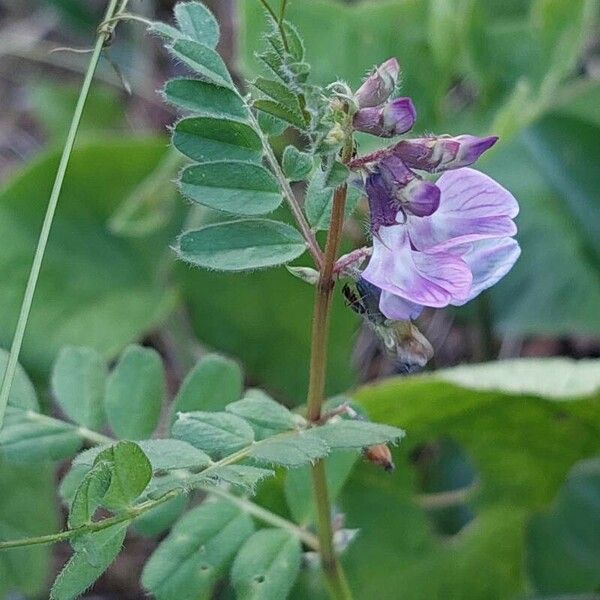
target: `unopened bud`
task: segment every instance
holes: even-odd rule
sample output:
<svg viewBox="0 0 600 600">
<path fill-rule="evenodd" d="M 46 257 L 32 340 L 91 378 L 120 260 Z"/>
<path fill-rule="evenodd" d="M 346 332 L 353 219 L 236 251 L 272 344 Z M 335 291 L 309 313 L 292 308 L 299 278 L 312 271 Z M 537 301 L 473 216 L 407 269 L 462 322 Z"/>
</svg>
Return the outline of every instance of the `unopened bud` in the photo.
<svg viewBox="0 0 600 600">
<path fill-rule="evenodd" d="M 367 78 L 356 92 L 354 96 L 354 100 L 359 108 L 372 107 L 377 106 L 386 101 L 394 90 L 399 77 L 399 65 L 396 59 L 394 58 L 388 60 L 376 68 L 374 72 L 370 75 Z"/>
<path fill-rule="evenodd" d="M 384 470 L 389 472 L 394 470 L 395 466 L 393 462 L 391 453 L 387 445 L 383 444 L 367 447 L 363 449 L 363 455 L 368 461 L 383 468 Z"/>
<path fill-rule="evenodd" d="M 413 127 L 416 117 L 416 112 L 411 99 L 406 97 L 393 99 L 381 107 L 368 107 L 360 109 L 353 117 L 353 126 L 355 130 L 386 138 L 391 137 L 405 133 Z"/>
<path fill-rule="evenodd" d="M 462 135 L 454 137 L 445 136 L 421 138 L 409 140 L 403 140 L 394 146 L 393 154 L 402 160 L 408 167 L 433 172 L 461 168 L 472 164 L 487 150 L 494 145 L 498 138 L 494 136 L 481 138 L 469 135 Z"/>
<path fill-rule="evenodd" d="M 316 285 L 319 280 L 319 272 L 312 268 L 308 267 L 301 267 L 287 266 L 286 264 L 286 269 L 294 276 L 311 285 Z"/>
</svg>

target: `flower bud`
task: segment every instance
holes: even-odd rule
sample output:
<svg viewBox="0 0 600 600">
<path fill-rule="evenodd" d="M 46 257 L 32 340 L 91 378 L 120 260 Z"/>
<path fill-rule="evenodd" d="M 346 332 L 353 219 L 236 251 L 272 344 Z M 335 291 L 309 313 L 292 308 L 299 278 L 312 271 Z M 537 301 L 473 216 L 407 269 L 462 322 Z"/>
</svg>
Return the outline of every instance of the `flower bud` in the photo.
<svg viewBox="0 0 600 600">
<path fill-rule="evenodd" d="M 383 468 L 384 470 L 389 472 L 394 470 L 395 466 L 393 462 L 391 453 L 388 447 L 384 444 L 377 445 L 363 448 L 363 455 L 368 461 Z"/>
<path fill-rule="evenodd" d="M 420 217 L 429 216 L 435 212 L 439 205 L 441 193 L 439 189 L 434 183 L 419 179 L 398 157 L 391 155 L 382 160 L 379 167 L 385 186 L 392 197 L 397 200 L 405 211 Z"/>
<path fill-rule="evenodd" d="M 391 137 L 402 134 L 410 130 L 414 124 L 416 116 L 416 112 L 411 99 L 406 97 L 393 99 L 381 107 L 368 107 L 360 109 L 353 117 L 353 123 L 354 129 L 384 138 Z"/>
<path fill-rule="evenodd" d="M 494 136 L 481 138 L 469 135 L 461 135 L 454 137 L 445 136 L 422 138 L 401 141 L 393 147 L 393 154 L 402 160 L 408 167 L 433 172 L 459 168 L 471 165 L 487 150 L 494 145 L 498 138 Z"/>
<path fill-rule="evenodd" d="M 359 108 L 374 107 L 379 105 L 386 101 L 394 90 L 399 76 L 399 65 L 396 59 L 392 58 L 382 64 L 367 78 L 356 92 L 354 96 L 354 100 Z"/>
</svg>

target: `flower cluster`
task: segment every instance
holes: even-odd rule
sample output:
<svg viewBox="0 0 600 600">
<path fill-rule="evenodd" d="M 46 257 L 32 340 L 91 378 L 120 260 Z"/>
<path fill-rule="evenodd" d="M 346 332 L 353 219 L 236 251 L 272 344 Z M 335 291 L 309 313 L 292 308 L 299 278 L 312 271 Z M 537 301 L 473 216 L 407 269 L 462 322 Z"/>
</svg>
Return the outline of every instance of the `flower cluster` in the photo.
<svg viewBox="0 0 600 600">
<path fill-rule="evenodd" d="M 373 253 L 361 277 L 380 290 L 379 309 L 390 320 L 416 319 L 424 307 L 441 307 L 464 304 L 495 283 L 509 271 L 520 254 L 519 244 L 512 238 L 516 233 L 514 218 L 518 212 L 518 205 L 512 194 L 488 176 L 468 167 L 496 142 L 497 137 L 441 136 L 404 139 L 384 150 L 354 161 L 351 167 L 363 170 L 370 211 L 370 227 L 373 238 Z M 376 69 L 356 92 L 354 98 L 356 110 L 352 120 L 355 129 L 385 138 L 407 132 L 414 124 L 416 113 L 410 98 L 388 100 L 395 87 L 399 71 L 398 63 L 392 58 Z M 416 172 L 443 173 L 434 183 Z"/>
</svg>

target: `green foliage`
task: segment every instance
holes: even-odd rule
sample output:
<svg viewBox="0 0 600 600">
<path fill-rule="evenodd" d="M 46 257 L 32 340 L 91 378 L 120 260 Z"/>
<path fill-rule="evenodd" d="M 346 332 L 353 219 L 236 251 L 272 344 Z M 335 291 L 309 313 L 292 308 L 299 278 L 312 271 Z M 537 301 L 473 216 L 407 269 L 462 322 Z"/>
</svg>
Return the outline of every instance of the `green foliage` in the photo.
<svg viewBox="0 0 600 600">
<path fill-rule="evenodd" d="M 86 536 L 88 547 L 75 552 L 56 579 L 52 587 L 50 595 L 50 600 L 73 600 L 91 586 L 113 561 L 121 549 L 126 532 L 127 524 L 118 524 L 96 533 L 92 536 Z"/>
<path fill-rule="evenodd" d="M 262 143 L 259 136 L 253 128 L 243 122 L 207 117 L 193 117 L 180 120 L 175 126 L 172 140 L 175 147 L 185 155 L 199 162 L 209 162 L 223 160 L 247 161 L 260 162 L 262 155 Z"/>
<path fill-rule="evenodd" d="M 185 441 L 206 452 L 214 458 L 220 458 L 237 451 L 251 444 L 254 439 L 254 433 L 250 425 L 244 420 L 232 414 L 221 412 L 208 412 L 195 411 L 187 413 L 179 413 L 172 429 L 172 435 L 176 438 Z"/>
<path fill-rule="evenodd" d="M 192 200 L 208 207 L 240 215 L 256 215 L 271 212 L 278 207 L 282 200 L 277 182 L 269 172 L 258 164 L 247 162 L 230 160 L 219 162 L 212 162 L 191 166 L 183 171 L 180 181 L 180 188 L 183 195 Z"/>
<path fill-rule="evenodd" d="M 202 80 L 181 78 L 168 81 L 165 86 L 164 92 L 166 101 L 182 109 L 196 113 L 200 115 L 226 119 L 243 120 L 248 117 L 248 110 L 240 96 L 235 91 Z"/>
<path fill-rule="evenodd" d="M 91 429 L 97 429 L 103 424 L 104 420 L 103 404 L 106 382 L 108 374 L 106 363 L 100 354 L 92 348 L 67 346 L 63 348 L 54 364 L 52 374 L 52 390 L 57 402 L 68 417 L 75 422 Z"/>
<path fill-rule="evenodd" d="M 166 228 L 141 240 L 125 240 L 112 235 L 105 225 L 111 213 L 155 166 L 164 154 L 164 141 L 155 139 L 114 140 L 81 144 L 72 154 L 68 173 L 37 288 L 22 354 L 22 363 L 35 378 L 48 374 L 52 362 L 64 345 L 88 345 L 99 351 L 105 358 L 112 357 L 127 344 L 158 325 L 176 304 L 173 288 L 157 280 L 157 266 L 178 224 L 176 220 Z M 9 346 L 41 219 L 41 206 L 45 204 L 58 160 L 57 153 L 53 151 L 43 155 L 14 177 L 0 193 L 0 233 L 7 246 L 0 259 L 0 274 L 4 283 L 0 295 L 0 344 Z"/>
<path fill-rule="evenodd" d="M 45 534 L 54 530 L 58 525 L 54 502 L 54 477 L 53 470 L 42 464 L 23 466 L 14 466 L 1 459 L 0 464 L 0 489 L 4 490 L 0 495 L 0 539 L 4 540 Z M 32 546 L 0 551 L 0 596 L 4 598 L 6 594 L 18 590 L 23 594 L 32 597 L 43 595 L 47 581 L 47 575 L 52 563 L 50 546 Z"/>
<path fill-rule="evenodd" d="M 334 186 L 327 182 L 327 172 L 317 169 L 314 173 L 307 187 L 305 199 L 305 210 L 309 223 L 315 228 L 321 230 L 326 230 L 330 227 L 331 212 L 333 200 Z M 354 211 L 362 194 L 357 188 L 350 186 L 347 192 L 347 198 L 345 208 L 346 217 L 350 216 Z"/>
<path fill-rule="evenodd" d="M 140 447 L 135 442 L 121 441 L 116 444 L 100 452 L 95 461 L 95 467 L 105 463 L 110 468 L 110 484 L 102 499 L 103 506 L 111 510 L 123 509 L 128 506 L 144 491 L 152 476 L 152 465 Z"/>
<path fill-rule="evenodd" d="M 300 151 L 294 146 L 287 146 L 284 151 L 282 159 L 282 169 L 286 176 L 292 181 L 298 181 L 303 180 L 308 176 L 312 169 L 313 165 L 313 159 L 310 154 Z"/>
<path fill-rule="evenodd" d="M 235 89 L 232 79 L 226 66 L 219 54 L 215 51 L 201 43 L 190 40 L 177 40 L 170 48 L 171 53 L 177 58 L 197 73 L 203 81 L 214 84 L 218 86 Z"/>
<path fill-rule="evenodd" d="M 410 432 L 394 455 L 397 469 L 393 477 L 378 477 L 369 466 L 361 467 L 346 485 L 339 501 L 348 523 L 361 525 L 361 533 L 343 556 L 352 588 L 358 597 L 395 598 L 399 588 L 408 600 L 442 596 L 452 598 L 513 598 L 525 593 L 529 574 L 524 567 L 527 554 L 525 531 L 530 516 L 551 503 L 567 472 L 576 461 L 598 452 L 600 403 L 597 391 L 587 399 L 560 401 L 540 398 L 546 388 L 544 380 L 560 368 L 563 377 L 573 381 L 582 374 L 569 362 L 548 361 L 545 374 L 540 367 L 523 396 L 514 391 L 513 376 L 516 366 L 514 360 L 504 365 L 504 376 L 492 373 L 495 391 L 480 391 L 446 383 L 447 374 L 390 380 L 358 391 L 355 397 L 373 420 L 385 420 Z M 453 491 L 475 511 L 475 521 L 448 544 L 436 538 L 432 532 L 426 506 L 437 497 L 419 497 L 418 479 L 409 466 L 414 452 L 442 436 L 455 440 L 474 461 L 477 469 L 477 489 Z M 470 380 L 485 386 L 486 373 L 475 367 Z M 465 382 L 467 367 L 460 367 Z M 300 591 L 293 598 L 303 598 Z"/>
<path fill-rule="evenodd" d="M 596 591 L 600 583 L 600 516 L 598 509 L 600 498 L 600 458 L 596 457 L 578 463 L 571 469 L 564 484 L 559 491 L 550 511 L 534 516 L 528 528 L 527 545 L 530 571 L 535 588 L 544 595 L 565 594 Z"/>
<path fill-rule="evenodd" d="M 305 420 L 301 416 L 292 414 L 289 410 L 260 391 L 254 391 L 238 401 L 229 404 L 226 408 L 227 411 L 244 419 L 253 426 L 270 430 L 280 431 L 293 430 L 299 425 L 305 424 Z"/>
<path fill-rule="evenodd" d="M 184 233 L 179 237 L 177 251 L 179 257 L 187 262 L 210 269 L 226 271 L 238 271 L 268 267 L 286 263 L 300 256 L 306 249 L 305 242 L 298 231 L 285 223 L 263 219 L 247 219 L 209 225 L 197 230 Z"/>
<path fill-rule="evenodd" d="M 181 2 L 175 5 L 174 14 L 179 30 L 186 36 L 193 40 L 196 40 L 214 49 L 219 41 L 219 27 L 217 21 L 209 10 L 201 2 Z"/>
<path fill-rule="evenodd" d="M 173 528 L 169 535 L 159 546 L 145 566 L 142 576 L 142 582 L 145 588 L 159 600 L 193 600 L 209 596 L 219 578 L 224 574 L 238 549 L 252 533 L 254 528 L 251 519 L 232 504 L 225 502 L 207 502 L 187 513 Z"/>
<path fill-rule="evenodd" d="M 277 600 L 287 597 L 300 570 L 301 554 L 301 548 L 298 539 L 284 530 L 278 529 L 264 529 L 253 534 L 243 545 L 236 557 L 231 570 L 231 581 L 239 600 Z"/>
<path fill-rule="evenodd" d="M 161 358 L 155 350 L 132 345 L 125 350 L 109 377 L 106 390 L 105 409 L 110 426 L 119 437 L 139 439 L 149 436 L 154 430 L 157 424 L 165 391 L 165 376 Z"/>
<path fill-rule="evenodd" d="M 239 366 L 236 362 L 219 355 L 207 355 L 201 359 L 187 375 L 182 384 L 173 403 L 173 412 L 188 412 L 196 410 L 219 410 L 240 398 L 243 387 L 243 374 Z"/>
</svg>

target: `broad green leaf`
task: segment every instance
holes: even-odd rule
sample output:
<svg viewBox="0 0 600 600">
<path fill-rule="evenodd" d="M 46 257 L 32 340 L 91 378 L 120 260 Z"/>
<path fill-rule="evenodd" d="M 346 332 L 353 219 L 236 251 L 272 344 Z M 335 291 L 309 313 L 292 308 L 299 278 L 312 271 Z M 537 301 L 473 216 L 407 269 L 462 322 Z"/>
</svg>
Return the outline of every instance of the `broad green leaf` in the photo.
<svg viewBox="0 0 600 600">
<path fill-rule="evenodd" d="M 243 373 L 238 363 L 232 360 L 219 355 L 205 355 L 186 376 L 178 392 L 173 404 L 173 413 L 197 410 L 205 410 L 212 411 L 224 409 L 226 405 L 237 400 L 241 396 L 243 388 Z"/>
<path fill-rule="evenodd" d="M 594 359 L 575 360 L 566 358 L 522 358 L 485 363 L 478 365 L 467 365 L 436 371 L 436 377 L 470 389 L 501 391 L 506 393 L 534 395 L 549 398 L 571 398 L 591 395 L 600 390 L 600 372 L 598 361 Z"/>
<path fill-rule="evenodd" d="M 225 482 L 236 487 L 242 492 L 248 494 L 254 494 L 257 485 L 264 479 L 275 474 L 272 470 L 255 467 L 247 465 L 228 465 L 213 469 L 205 475 L 200 474 L 196 478 L 192 478 L 192 483 L 196 482 L 217 483 Z"/>
<path fill-rule="evenodd" d="M 524 598 L 529 591 L 525 559 L 526 529 L 530 516 L 549 505 L 575 462 L 600 451 L 600 394 L 584 399 L 549 400 L 535 396 L 467 389 L 449 383 L 433 375 L 392 379 L 360 389 L 352 396 L 374 421 L 384 421 L 410 432 L 394 452 L 396 472 L 390 477 L 368 464 L 360 464 L 344 488 L 338 503 L 349 524 L 360 524 L 361 532 L 343 556 L 353 593 L 360 598 L 395 598 L 401 588 L 404 600 L 422 600 L 426 598 L 460 598 L 464 600 Z M 450 438 L 472 459 L 477 471 L 478 486 L 466 500 L 475 514 L 474 522 L 449 541 L 438 537 L 434 531 L 413 468 L 415 453 L 440 438 Z M 303 587 L 294 598 L 308 597 Z M 436 495 L 428 500 L 441 502 L 442 498 Z"/>
<path fill-rule="evenodd" d="M 347 166 L 336 160 L 335 159 L 325 173 L 324 186 L 334 189 L 346 182 L 350 172 Z"/>
<path fill-rule="evenodd" d="M 156 233 L 166 226 L 176 215 L 176 207 L 177 193 L 173 181 L 185 160 L 177 152 L 170 150 L 164 156 L 153 172 L 141 181 L 124 199 L 109 218 L 108 223 L 110 231 L 119 236 L 126 237 L 144 237 Z"/>
<path fill-rule="evenodd" d="M 68 522 L 69 528 L 73 529 L 91 522 L 96 511 L 103 503 L 104 498 L 111 484 L 112 472 L 111 466 L 106 462 L 100 462 L 85 474 L 74 494 L 70 507 Z"/>
<path fill-rule="evenodd" d="M 259 135 L 248 125 L 238 121 L 208 117 L 191 117 L 179 121 L 175 126 L 173 133 L 173 143 L 176 148 L 185 155 L 199 162 L 209 162 L 223 160 L 249 161 L 260 162 L 262 155 L 262 145 Z"/>
<path fill-rule="evenodd" d="M 298 231 L 287 224 L 264 219 L 248 219 L 209 225 L 197 230 L 184 233 L 179 239 L 177 253 L 181 259 L 201 267 L 224 271 L 241 271 L 279 265 L 290 261 L 304 253 L 306 248 L 304 240 Z"/>
<path fill-rule="evenodd" d="M 170 534 L 158 547 L 145 565 L 142 575 L 142 585 L 159 600 L 193 600 L 209 597 L 218 579 L 222 577 L 238 549 L 252 533 L 254 528 L 251 519 L 231 503 L 221 502 L 206 502 L 186 514 L 173 528 Z"/>
<path fill-rule="evenodd" d="M 525 132 L 525 142 L 545 177 L 565 201 L 565 207 L 574 220 L 575 229 L 581 236 L 581 243 L 594 253 L 594 258 L 600 264 L 600 200 L 597 193 L 600 186 L 600 173 L 588 166 L 600 158 L 600 147 L 598 143 L 600 128 L 592 123 L 571 117 L 555 114 L 547 116 Z"/>
<path fill-rule="evenodd" d="M 165 391 L 165 376 L 161 358 L 155 350 L 132 345 L 125 350 L 109 377 L 106 391 L 105 408 L 109 424 L 118 437 L 137 439 L 148 437 L 154 430 L 157 424 Z"/>
<path fill-rule="evenodd" d="M 214 458 L 220 458 L 252 444 L 254 437 L 254 432 L 248 423 L 235 415 L 223 412 L 208 412 L 195 411 L 184 413 L 179 413 L 172 427 L 172 434 L 175 438 L 183 440 L 204 451 Z"/>
<path fill-rule="evenodd" d="M 278 431 L 293 430 L 303 423 L 304 419 L 298 415 L 295 415 L 286 408 L 258 390 L 257 391 L 237 401 L 226 406 L 226 411 L 241 417 L 247 421 L 252 425 L 262 428 Z"/>
<path fill-rule="evenodd" d="M 294 146 L 287 146 L 284 151 L 282 159 L 282 167 L 285 174 L 291 181 L 299 181 L 305 179 L 310 172 L 313 166 L 313 159 L 311 155 L 300 151 Z"/>
<path fill-rule="evenodd" d="M 0 434 L 0 457 L 5 460 L 16 463 L 33 463 L 66 458 L 75 454 L 82 444 L 82 439 L 78 434 L 75 427 L 67 423 L 50 418 L 31 410 L 25 410 L 9 406 L 6 411 L 5 418 Z"/>
<path fill-rule="evenodd" d="M 104 418 L 103 404 L 106 382 L 108 374 L 106 362 L 100 354 L 93 348 L 68 346 L 62 349 L 53 367 L 51 384 L 54 397 L 65 413 L 72 421 L 91 429 L 97 429 L 103 424 Z"/>
<path fill-rule="evenodd" d="M 146 536 L 155 536 L 160 534 L 171 527 L 176 520 L 180 517 L 186 508 L 188 503 L 188 498 L 183 493 L 153 508 L 137 517 L 133 523 L 134 530 L 140 534 Z"/>
<path fill-rule="evenodd" d="M 243 545 L 236 557 L 231 570 L 231 578 L 238 600 L 282 600 L 287 597 L 300 570 L 301 556 L 301 546 L 299 541 L 293 534 L 281 529 L 264 529 L 253 534 Z"/>
<path fill-rule="evenodd" d="M 575 182 L 569 199 L 548 184 L 565 176 L 540 172 L 527 149 L 521 143 L 513 143 L 500 148 L 485 164 L 485 171 L 510 190 L 520 202 L 521 210 L 517 220 L 519 231 L 517 237 L 522 249 L 521 256 L 509 274 L 490 291 L 492 315 L 502 331 L 523 335 L 534 334 L 568 334 L 577 332 L 587 335 L 600 329 L 600 260 L 595 249 L 599 245 L 592 232 L 598 229 L 598 211 L 593 208 L 597 200 L 592 188 L 593 174 L 582 174 L 583 182 Z M 566 130 L 563 141 L 573 154 L 580 152 L 577 143 Z M 588 134 L 578 128 L 583 149 L 589 141 Z M 590 209 L 585 213 L 577 203 L 584 201 Z M 558 156 L 564 151 L 560 148 L 554 148 Z M 540 310 L 540 298 L 543 298 L 543 310 Z"/>
<path fill-rule="evenodd" d="M 201 43 L 196 42 L 192 40 L 177 40 L 170 48 L 171 53 L 177 58 L 193 70 L 197 72 L 201 79 L 209 83 L 233 89 L 235 91 L 234 85 L 228 70 L 220 55 L 213 49 Z"/>
<path fill-rule="evenodd" d="M 120 551 L 126 534 L 128 523 L 121 523 L 95 533 L 86 535 L 88 551 L 76 551 L 66 564 L 54 582 L 50 594 L 50 600 L 73 600 L 78 597 L 94 583 L 113 561 Z"/>
<path fill-rule="evenodd" d="M 341 419 L 334 421 L 330 421 L 324 425 L 314 428 L 313 431 L 318 437 L 325 441 L 328 446 L 333 449 L 342 449 L 359 448 L 387 443 L 394 443 L 404 437 L 405 433 L 402 429 L 383 424 L 360 420 Z"/>
<path fill-rule="evenodd" d="M 215 49 L 219 39 L 219 26 L 214 16 L 206 7 L 203 3 L 196 1 L 191 2 L 181 2 L 175 5 L 174 12 L 176 22 L 179 29 L 183 34 L 191 39 L 204 44 Z"/>
<path fill-rule="evenodd" d="M 39 407 L 36 391 L 27 374 L 21 365 L 17 363 L 17 366 L 8 401 L 8 405 L 25 410 L 38 411 Z M 6 350 L 0 347 L 0 373 L 4 376 L 8 360 L 9 354 Z"/>
<path fill-rule="evenodd" d="M 278 465 L 293 469 L 327 456 L 330 447 L 310 429 L 292 434 L 283 434 L 263 440 L 255 444 L 250 450 L 250 456 L 262 464 Z"/>
<path fill-rule="evenodd" d="M 6 461 L 0 460 L 0 488 L 5 492 L 0 494 L 0 540 L 6 540 L 33 537 L 56 531 L 59 527 L 55 505 L 54 481 L 55 477 L 54 468 L 38 464 L 26 467 L 9 465 Z M 0 597 L 4 598 L 19 593 L 27 597 L 44 597 L 52 562 L 51 545 L 38 545 L 17 548 L 0 552 Z"/>
<path fill-rule="evenodd" d="M 152 476 L 152 465 L 138 444 L 127 441 L 121 441 L 99 453 L 95 460 L 95 465 L 107 463 L 111 471 L 110 485 L 103 499 L 103 505 L 110 509 L 120 509 L 130 506 L 137 497 L 144 491 Z"/>
<path fill-rule="evenodd" d="M 310 351 L 310 329 L 314 288 L 289 275 L 285 269 L 275 269 L 256 272 L 240 277 L 236 274 L 213 273 L 180 265 L 177 272 L 190 313 L 195 333 L 203 343 L 239 358 L 247 371 L 250 381 L 271 391 L 275 397 L 290 405 L 296 405 L 305 401 L 307 389 L 307 374 Z M 327 383 L 327 394 L 333 394 L 352 386 L 355 375 L 351 368 L 352 339 L 358 326 L 358 316 L 345 306 L 344 299 L 338 290 L 334 295 L 332 303 L 332 331 L 328 361 L 330 372 Z M 285 298 L 285 302 L 267 302 L 266 298 Z"/>
<path fill-rule="evenodd" d="M 315 228 L 325 230 L 329 228 L 331 217 L 334 189 L 326 184 L 325 180 L 327 175 L 323 170 L 317 169 L 312 177 L 306 190 L 304 209 L 310 224 Z M 346 217 L 348 217 L 355 209 L 362 194 L 356 187 L 349 185 L 347 191 L 347 196 L 345 210 Z"/>
<path fill-rule="evenodd" d="M 288 471 L 285 475 L 284 487 L 285 499 L 293 518 L 299 525 L 307 525 L 315 521 L 312 482 L 310 467 L 305 466 Z M 348 478 L 357 459 L 356 453 L 352 451 L 335 451 L 324 459 L 327 481 L 328 494 L 331 502 L 335 502 L 343 486 Z"/>
<path fill-rule="evenodd" d="M 166 228 L 141 240 L 125 240 L 112 235 L 105 225 L 113 211 L 134 188 L 152 171 L 164 154 L 166 146 L 164 139 L 112 139 L 99 142 L 80 142 L 72 154 L 52 232 L 44 259 L 21 356 L 22 364 L 34 378 L 46 378 L 61 348 L 67 345 L 95 347 L 105 358 L 112 358 L 128 343 L 139 338 L 162 322 L 177 303 L 172 286 L 157 282 L 157 266 L 178 226 L 179 216 Z M 0 278 L 4 283 L 0 292 L 0 345 L 10 344 L 41 223 L 43 213 L 55 175 L 59 156 L 57 150 L 42 155 L 9 182 L 0 194 L 0 235 L 7 245 L 0 256 Z"/>
<path fill-rule="evenodd" d="M 164 90 L 166 101 L 183 109 L 205 116 L 238 120 L 244 120 L 248 115 L 248 109 L 239 95 L 231 89 L 222 87 L 205 81 L 181 78 L 168 81 L 165 86 Z"/>
<path fill-rule="evenodd" d="M 572 468 L 565 483 L 561 488 L 550 510 L 544 513 L 534 515 L 527 532 L 527 554 L 529 570 L 536 590 L 546 596 L 596 592 L 600 584 L 600 511 L 600 457 L 596 457 L 578 463 Z"/>
<path fill-rule="evenodd" d="M 278 183 L 272 174 L 259 164 L 234 160 L 228 160 L 189 166 L 183 172 L 180 179 L 180 189 L 183 195 L 198 203 L 211 208 L 232 213 L 251 216 L 271 212 L 279 206 L 282 200 L 282 196 Z"/>
</svg>

